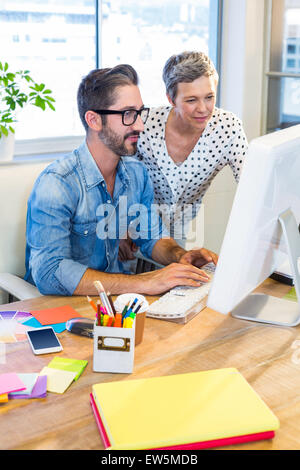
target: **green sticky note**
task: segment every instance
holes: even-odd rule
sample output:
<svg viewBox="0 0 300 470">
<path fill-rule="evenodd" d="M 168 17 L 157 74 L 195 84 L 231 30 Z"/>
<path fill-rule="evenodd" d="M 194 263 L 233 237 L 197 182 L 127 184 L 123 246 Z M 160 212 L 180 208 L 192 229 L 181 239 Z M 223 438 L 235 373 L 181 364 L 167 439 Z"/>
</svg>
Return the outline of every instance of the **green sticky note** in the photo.
<svg viewBox="0 0 300 470">
<path fill-rule="evenodd" d="M 72 372 L 76 372 L 76 377 L 75 375 L 74 380 L 78 380 L 78 379 L 82 373 L 88 362 L 87 360 L 81 360 L 68 358 L 60 357 L 54 357 L 50 363 L 48 365 L 49 368 L 64 370 Z"/>
<path fill-rule="evenodd" d="M 298 302 L 297 301 L 297 297 L 295 289 L 295 287 L 293 287 L 283 298 L 289 300 Z"/>
</svg>

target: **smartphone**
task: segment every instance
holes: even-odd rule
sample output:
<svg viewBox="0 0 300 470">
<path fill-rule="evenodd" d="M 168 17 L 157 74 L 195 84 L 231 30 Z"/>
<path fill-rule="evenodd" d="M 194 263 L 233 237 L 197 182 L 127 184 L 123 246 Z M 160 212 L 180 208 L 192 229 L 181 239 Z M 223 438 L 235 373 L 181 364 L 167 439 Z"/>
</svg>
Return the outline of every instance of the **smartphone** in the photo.
<svg viewBox="0 0 300 470">
<path fill-rule="evenodd" d="M 42 328 L 37 328 L 33 330 L 30 330 L 26 332 L 28 339 L 34 354 L 44 354 L 62 351 L 62 347 L 52 327 L 44 327 Z"/>
</svg>

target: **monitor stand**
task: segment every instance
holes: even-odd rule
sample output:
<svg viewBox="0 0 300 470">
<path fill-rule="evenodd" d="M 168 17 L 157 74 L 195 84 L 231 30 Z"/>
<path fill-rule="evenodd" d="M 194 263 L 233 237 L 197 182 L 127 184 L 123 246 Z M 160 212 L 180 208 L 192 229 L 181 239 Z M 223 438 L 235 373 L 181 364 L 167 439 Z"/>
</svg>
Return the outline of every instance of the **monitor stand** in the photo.
<svg viewBox="0 0 300 470">
<path fill-rule="evenodd" d="M 274 325 L 291 327 L 300 324 L 300 277 L 298 267 L 298 259 L 300 256 L 300 237 L 296 220 L 290 209 L 280 214 L 279 219 L 281 225 L 287 248 L 288 256 L 291 265 L 295 288 L 298 301 L 296 302 L 267 295 L 263 294 L 252 293 L 236 306 L 230 314 L 235 318 L 265 323 Z"/>
</svg>

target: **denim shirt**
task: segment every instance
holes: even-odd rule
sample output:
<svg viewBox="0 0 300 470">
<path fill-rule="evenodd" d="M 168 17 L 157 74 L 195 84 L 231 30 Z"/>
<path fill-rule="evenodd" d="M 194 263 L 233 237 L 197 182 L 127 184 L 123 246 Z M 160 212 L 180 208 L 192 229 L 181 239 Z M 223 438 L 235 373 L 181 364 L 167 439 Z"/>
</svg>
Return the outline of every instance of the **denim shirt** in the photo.
<svg viewBox="0 0 300 470">
<path fill-rule="evenodd" d="M 142 163 L 131 157 L 122 157 L 117 167 L 113 197 L 108 193 L 105 181 L 85 142 L 80 147 L 65 157 L 50 164 L 38 177 L 28 201 L 26 237 L 26 272 L 25 279 L 36 285 L 42 294 L 72 295 L 87 268 L 113 273 L 124 272 L 118 256 L 120 238 L 125 238 L 128 229 L 131 237 L 144 255 L 150 257 L 155 244 L 161 236 L 161 222 L 152 210 L 153 198 L 153 187 L 147 171 Z"/>
</svg>

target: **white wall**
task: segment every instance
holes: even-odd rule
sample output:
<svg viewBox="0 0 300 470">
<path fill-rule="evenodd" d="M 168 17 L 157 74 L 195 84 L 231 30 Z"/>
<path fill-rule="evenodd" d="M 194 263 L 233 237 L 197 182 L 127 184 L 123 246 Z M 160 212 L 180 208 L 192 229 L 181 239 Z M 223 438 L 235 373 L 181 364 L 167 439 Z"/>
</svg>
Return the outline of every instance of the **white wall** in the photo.
<svg viewBox="0 0 300 470">
<path fill-rule="evenodd" d="M 220 78 L 220 107 L 233 112 L 242 119 L 248 142 L 261 134 L 262 110 L 263 73 L 264 61 L 264 14 L 265 0 L 224 0 L 222 42 L 222 58 Z M 214 180 L 204 199 L 204 246 L 219 253 L 235 193 L 236 185 L 231 170 L 227 167 Z"/>
</svg>

